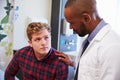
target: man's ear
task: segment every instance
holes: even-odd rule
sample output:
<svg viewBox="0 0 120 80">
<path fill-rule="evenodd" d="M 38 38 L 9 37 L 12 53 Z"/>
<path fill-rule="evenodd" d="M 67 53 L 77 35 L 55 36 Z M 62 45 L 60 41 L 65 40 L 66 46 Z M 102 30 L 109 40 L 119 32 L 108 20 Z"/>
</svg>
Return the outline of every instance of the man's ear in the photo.
<svg viewBox="0 0 120 80">
<path fill-rule="evenodd" d="M 28 42 L 31 47 L 32 47 L 32 41 L 29 40 Z"/>
<path fill-rule="evenodd" d="M 83 18 L 86 23 L 89 23 L 91 20 L 91 16 L 87 13 L 83 13 L 82 16 L 83 14 Z"/>
</svg>

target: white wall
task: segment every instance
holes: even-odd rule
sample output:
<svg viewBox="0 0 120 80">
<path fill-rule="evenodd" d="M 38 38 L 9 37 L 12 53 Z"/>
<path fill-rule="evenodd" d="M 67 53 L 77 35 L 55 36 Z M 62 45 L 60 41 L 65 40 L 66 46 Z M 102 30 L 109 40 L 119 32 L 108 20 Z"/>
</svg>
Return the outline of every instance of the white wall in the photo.
<svg viewBox="0 0 120 80">
<path fill-rule="evenodd" d="M 15 0 L 15 6 L 19 6 L 18 11 L 16 11 L 14 16 L 14 18 L 17 13 L 18 17 L 17 18 L 13 20 L 14 24 L 14 38 L 13 49 L 16 50 L 21 48 L 27 45 L 28 45 L 27 40 L 26 33 L 25 35 L 26 31 L 26 28 L 28 17 L 34 18 L 33 17 L 39 18 L 43 18 L 47 19 L 49 24 L 50 24 L 51 16 L 51 12 L 52 0 Z"/>
<path fill-rule="evenodd" d="M 97 4 L 99 13 L 102 18 L 105 19 L 106 23 L 107 21 L 117 33 L 120 34 L 120 26 L 119 21 L 120 23 L 120 0 L 97 0 Z"/>
</svg>

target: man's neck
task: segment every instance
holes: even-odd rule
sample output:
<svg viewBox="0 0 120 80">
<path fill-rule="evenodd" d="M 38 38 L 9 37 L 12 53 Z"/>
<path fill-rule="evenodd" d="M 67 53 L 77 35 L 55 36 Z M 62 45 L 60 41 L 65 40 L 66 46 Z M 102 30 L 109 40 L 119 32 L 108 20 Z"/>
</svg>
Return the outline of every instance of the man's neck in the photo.
<svg viewBox="0 0 120 80">
<path fill-rule="evenodd" d="M 43 55 L 36 53 L 35 54 L 35 55 L 37 59 L 37 60 L 41 61 L 40 60 L 44 59 L 47 54 L 43 54 Z"/>
</svg>

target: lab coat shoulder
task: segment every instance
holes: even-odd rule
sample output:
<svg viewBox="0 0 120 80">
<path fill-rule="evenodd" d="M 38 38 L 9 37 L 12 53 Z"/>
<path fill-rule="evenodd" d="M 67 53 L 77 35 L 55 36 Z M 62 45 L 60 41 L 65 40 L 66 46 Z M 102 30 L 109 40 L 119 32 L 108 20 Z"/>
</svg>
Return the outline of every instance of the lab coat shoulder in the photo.
<svg viewBox="0 0 120 80">
<path fill-rule="evenodd" d="M 98 33 L 89 45 L 83 54 L 80 60 L 79 73 L 78 79 L 83 80 L 118 80 L 114 78 L 116 78 L 117 71 L 116 70 L 119 70 L 119 73 L 120 71 L 118 68 L 118 65 L 120 68 L 120 65 L 117 64 L 120 63 L 120 60 L 118 63 L 118 57 L 120 54 L 120 39 L 119 35 L 118 35 L 113 31 L 111 29 L 109 25 L 107 25 L 103 27 Z M 109 74 L 109 76 L 106 74 L 110 73 L 112 74 Z M 112 65 L 115 64 L 114 66 Z"/>
</svg>

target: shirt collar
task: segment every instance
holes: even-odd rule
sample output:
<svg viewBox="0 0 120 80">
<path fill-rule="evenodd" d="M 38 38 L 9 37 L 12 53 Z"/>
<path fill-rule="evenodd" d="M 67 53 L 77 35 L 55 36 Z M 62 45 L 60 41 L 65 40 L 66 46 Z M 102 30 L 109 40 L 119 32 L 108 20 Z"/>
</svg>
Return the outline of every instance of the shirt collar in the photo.
<svg viewBox="0 0 120 80">
<path fill-rule="evenodd" d="M 88 37 L 87 39 L 90 43 L 96 35 L 104 26 L 108 24 L 109 23 L 107 23 L 102 19 L 100 22 L 93 31 Z"/>
<path fill-rule="evenodd" d="M 44 59 L 48 58 L 51 54 L 53 51 L 53 49 L 51 48 L 47 55 L 46 55 Z"/>
<path fill-rule="evenodd" d="M 53 52 L 54 51 L 53 48 L 51 48 L 47 55 L 41 60 L 40 61 L 43 61 L 47 59 Z M 36 60 L 38 61 L 40 60 Z M 37 58 L 36 57 L 36 59 L 37 59 Z"/>
</svg>

